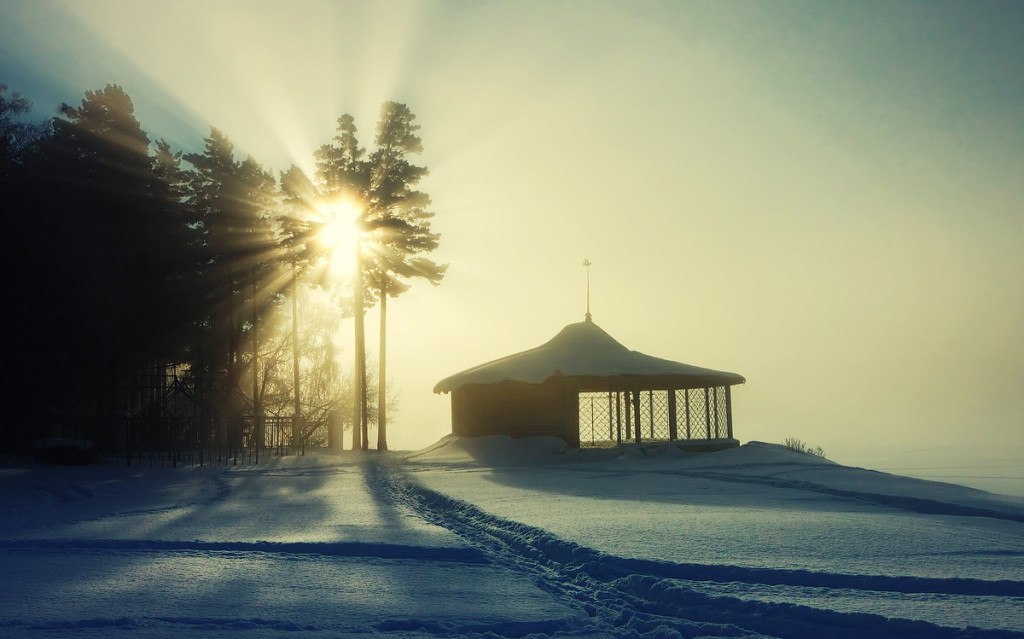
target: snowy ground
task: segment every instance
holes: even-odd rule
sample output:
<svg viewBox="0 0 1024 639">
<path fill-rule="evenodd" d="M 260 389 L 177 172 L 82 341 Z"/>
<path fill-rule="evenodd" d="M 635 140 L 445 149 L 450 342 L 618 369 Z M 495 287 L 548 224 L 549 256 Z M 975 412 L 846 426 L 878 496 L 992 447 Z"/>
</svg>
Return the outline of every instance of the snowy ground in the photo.
<svg viewBox="0 0 1024 639">
<path fill-rule="evenodd" d="M 12 466 L 0 469 L 0 637 L 414 637 L 1024 637 L 1024 499 L 847 467 L 757 442 L 719 453 L 688 454 L 664 447 L 567 452 L 557 440 L 449 439 L 415 455 L 318 454 L 271 459 L 254 467 L 157 468 Z"/>
</svg>

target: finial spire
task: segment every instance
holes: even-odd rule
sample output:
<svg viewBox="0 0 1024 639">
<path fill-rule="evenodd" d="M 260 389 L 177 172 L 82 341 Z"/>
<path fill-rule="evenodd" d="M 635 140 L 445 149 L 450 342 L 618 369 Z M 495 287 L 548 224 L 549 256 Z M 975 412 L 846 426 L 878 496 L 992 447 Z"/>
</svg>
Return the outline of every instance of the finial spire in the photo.
<svg viewBox="0 0 1024 639">
<path fill-rule="evenodd" d="M 592 316 L 590 310 L 590 270 L 591 262 L 585 258 L 583 265 L 587 270 L 587 304 L 585 318 L 586 323 L 592 323 Z"/>
</svg>

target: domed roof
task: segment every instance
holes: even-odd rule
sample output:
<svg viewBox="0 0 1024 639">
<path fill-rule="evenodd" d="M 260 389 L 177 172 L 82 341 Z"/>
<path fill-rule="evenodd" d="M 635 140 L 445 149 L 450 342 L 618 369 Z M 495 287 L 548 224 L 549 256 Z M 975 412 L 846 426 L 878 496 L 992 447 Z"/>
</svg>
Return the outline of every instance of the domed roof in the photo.
<svg viewBox="0 0 1024 639">
<path fill-rule="evenodd" d="M 583 379 L 593 381 L 610 378 L 631 378 L 635 381 L 645 378 L 678 388 L 692 388 L 733 385 L 746 382 L 742 376 L 658 358 L 630 350 L 618 342 L 593 322 L 586 321 L 567 325 L 553 338 L 541 346 L 476 366 L 441 380 L 434 387 L 435 394 L 449 392 L 467 384 L 491 384 L 508 381 L 538 384 L 557 376 Z"/>
</svg>

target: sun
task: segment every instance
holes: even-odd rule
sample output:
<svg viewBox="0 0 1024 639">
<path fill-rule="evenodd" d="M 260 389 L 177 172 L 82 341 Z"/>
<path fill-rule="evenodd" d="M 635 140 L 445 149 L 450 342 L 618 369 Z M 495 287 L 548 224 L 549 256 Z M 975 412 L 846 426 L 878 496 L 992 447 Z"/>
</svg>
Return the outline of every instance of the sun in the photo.
<svg viewBox="0 0 1024 639">
<path fill-rule="evenodd" d="M 362 209 L 355 203 L 349 200 L 338 200 L 318 208 L 321 217 L 320 228 L 317 234 L 317 243 L 326 255 L 329 271 L 333 274 L 343 276 L 351 275 L 355 269 L 356 246 L 359 241 L 357 233 L 357 224 Z"/>
</svg>

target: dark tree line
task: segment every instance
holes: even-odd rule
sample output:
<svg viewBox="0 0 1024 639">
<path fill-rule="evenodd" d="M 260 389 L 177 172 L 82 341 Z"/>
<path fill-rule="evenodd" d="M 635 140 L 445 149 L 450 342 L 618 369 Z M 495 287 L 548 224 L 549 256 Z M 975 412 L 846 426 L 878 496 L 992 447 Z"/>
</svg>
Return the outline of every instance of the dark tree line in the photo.
<svg viewBox="0 0 1024 639">
<path fill-rule="evenodd" d="M 338 413 L 345 404 L 350 409 L 354 448 L 367 448 L 367 423 L 377 420 L 379 449 L 387 449 L 386 304 L 418 276 L 437 285 L 446 269 L 425 257 L 438 246 L 439 236 L 430 230 L 429 198 L 416 188 L 427 171 L 409 159 L 423 149 L 413 113 L 402 103 L 383 104 L 373 152 L 360 148 L 353 118 L 347 114 L 338 119 L 338 135 L 315 152 L 316 174 L 310 178 L 294 166 L 277 177 L 252 157 L 239 158 L 227 136 L 212 127 L 201 152 L 184 155 L 162 140 L 151 140 L 135 115 L 131 98 L 117 85 L 86 92 L 80 106 L 62 105 L 50 122 L 30 123 L 28 101 L 0 84 L 0 197 L 9 234 L 5 293 L 10 343 L 5 360 L 8 429 L 53 435 L 52 421 L 92 416 L 101 419 L 143 412 L 145 398 L 130 395 L 124 382 L 159 367 L 189 381 L 186 387 L 198 411 L 219 417 L 248 416 L 258 445 L 263 443 L 266 412 L 292 416 L 291 443 L 311 441 L 303 412 Z M 324 212 L 343 200 L 355 206 L 360 252 L 354 281 L 331 290 L 336 300 L 355 319 L 356 339 L 348 396 L 313 404 L 306 396 L 332 394 L 324 376 L 341 379 L 330 358 L 303 356 L 301 345 L 312 339 L 301 308 L 302 289 L 332 286 L 319 272 L 324 250 L 316 240 L 326 222 Z M 366 309 L 380 303 L 379 379 L 367 378 L 362 320 Z M 377 406 L 368 405 L 368 388 L 378 392 Z"/>
</svg>

